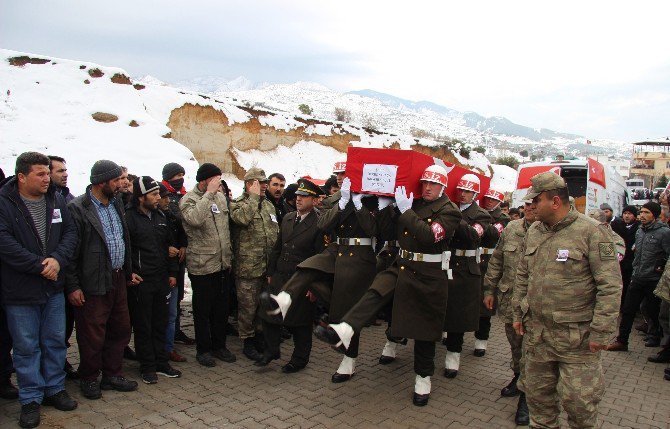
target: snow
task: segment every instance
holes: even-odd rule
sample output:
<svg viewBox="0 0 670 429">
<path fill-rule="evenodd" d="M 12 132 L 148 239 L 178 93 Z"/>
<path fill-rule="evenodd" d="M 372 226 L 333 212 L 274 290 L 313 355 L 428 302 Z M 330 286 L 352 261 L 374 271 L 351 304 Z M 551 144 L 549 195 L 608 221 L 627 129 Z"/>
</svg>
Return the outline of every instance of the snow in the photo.
<svg viewBox="0 0 670 429">
<path fill-rule="evenodd" d="M 274 115 L 267 115 L 259 116 L 258 119 L 261 125 L 265 126 L 269 126 L 274 128 L 280 130 L 288 131 L 292 129 L 295 129 L 306 126 L 303 122 L 297 121 L 291 117 L 284 114 L 276 114 Z"/>
</svg>

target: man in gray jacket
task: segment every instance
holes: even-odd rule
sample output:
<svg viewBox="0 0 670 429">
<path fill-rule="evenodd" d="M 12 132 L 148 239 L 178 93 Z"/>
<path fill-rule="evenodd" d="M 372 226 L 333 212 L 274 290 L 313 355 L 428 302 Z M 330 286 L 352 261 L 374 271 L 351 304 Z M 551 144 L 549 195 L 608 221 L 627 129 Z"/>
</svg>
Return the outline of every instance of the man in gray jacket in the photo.
<svg viewBox="0 0 670 429">
<path fill-rule="evenodd" d="M 192 303 L 196 344 L 196 359 L 202 366 L 215 367 L 214 357 L 226 362 L 233 362 L 237 359 L 226 347 L 226 334 L 225 330 L 229 311 L 229 282 L 225 280 L 230 274 L 232 252 L 229 225 L 229 207 L 224 194 L 219 190 L 222 171 L 216 166 L 209 163 L 203 163 L 196 173 L 197 185 L 180 200 L 179 205 L 182 215 L 184 229 L 187 235 L 189 245 L 186 252 L 186 261 L 193 294 Z"/>
<path fill-rule="evenodd" d="M 641 225 L 636 234 L 633 248 L 635 252 L 632 277 L 625 299 L 622 310 L 622 315 L 617 339 L 608 346 L 609 351 L 627 351 L 629 337 L 636 314 L 643 299 L 647 300 L 652 327 L 659 331 L 658 319 L 660 300 L 653 292 L 662 274 L 670 252 L 670 229 L 667 224 L 658 219 L 661 213 L 661 208 L 659 204 L 654 202 L 647 202 L 640 211 L 640 217 Z"/>
</svg>

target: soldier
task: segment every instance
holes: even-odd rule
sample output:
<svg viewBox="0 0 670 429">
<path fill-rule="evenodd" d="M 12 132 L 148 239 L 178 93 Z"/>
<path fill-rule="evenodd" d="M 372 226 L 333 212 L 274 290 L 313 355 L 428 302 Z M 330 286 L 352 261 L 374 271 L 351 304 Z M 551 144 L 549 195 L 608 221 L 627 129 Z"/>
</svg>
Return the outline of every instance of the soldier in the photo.
<svg viewBox="0 0 670 429">
<path fill-rule="evenodd" d="M 441 338 L 443 319 L 446 311 L 448 290 L 444 285 L 450 274 L 448 244 L 461 219 L 461 213 L 443 192 L 447 184 L 447 171 L 440 166 L 432 165 L 425 170 L 421 178 L 422 198 L 414 200 L 413 194 L 407 196 L 404 187 L 397 187 L 396 194 L 397 212 L 392 206 L 382 212 L 391 214 L 395 221 L 400 249 L 399 254 L 392 266 L 377 275 L 370 288 L 363 297 L 342 319 L 342 323 L 316 327 L 314 335 L 338 348 L 348 348 L 353 337 L 357 336 L 369 320 L 375 317 L 378 312 L 393 299 L 393 320 L 390 335 L 394 337 L 414 338 L 414 368 L 416 375 L 413 402 L 417 406 L 424 406 L 428 403 L 431 387 L 430 377 L 434 374 L 435 342 Z"/>
<path fill-rule="evenodd" d="M 513 327 L 514 318 L 513 313 L 512 300 L 517 266 L 519 258 L 522 253 L 521 249 L 526 232 L 536 218 L 528 200 L 525 204 L 525 215 L 523 219 L 511 221 L 503 231 L 497 246 L 491 257 L 484 280 L 484 306 L 492 311 L 497 298 L 498 314 L 505 327 L 505 332 L 510 345 L 512 358 L 510 364 L 514 376 L 511 382 L 501 390 L 501 396 L 508 397 L 520 396 L 515 417 L 515 424 L 524 426 L 529 424 L 529 418 L 525 395 L 518 389 L 517 384 L 521 371 L 522 343 L 523 336 L 517 335 Z"/>
<path fill-rule="evenodd" d="M 346 161 L 341 161 L 335 163 L 333 167 L 333 174 L 335 175 L 338 188 L 341 188 L 345 175 L 346 165 Z M 339 190 L 338 191 L 329 196 L 322 200 L 322 209 L 326 210 L 330 208 L 337 203 L 340 198 L 341 194 Z"/>
<path fill-rule="evenodd" d="M 510 221 L 509 216 L 502 211 L 500 206 L 504 199 L 504 193 L 490 186 L 487 190 L 483 198 L 482 204 L 484 209 L 489 212 L 493 222 L 488 226 L 481 241 L 481 262 L 480 266 L 482 277 L 482 295 L 484 291 L 484 277 L 486 274 L 489 261 L 497 245 L 501 233 Z M 482 303 L 480 307 L 479 329 L 475 333 L 475 343 L 474 356 L 481 357 L 485 356 L 491 325 L 491 318 L 495 313 L 495 305 L 489 309 Z"/>
<path fill-rule="evenodd" d="M 450 245 L 452 263 L 453 279 L 448 285 L 450 298 L 448 302 L 444 327 L 444 334 L 443 343 L 447 348 L 444 376 L 448 378 L 453 378 L 457 376 L 460 363 L 460 354 L 462 350 L 464 332 L 476 331 L 478 327 L 481 302 L 481 285 L 480 254 L 479 247 L 480 241 L 491 221 L 491 216 L 474 201 L 480 190 L 480 180 L 475 174 L 465 174 L 459 181 L 457 185 L 457 196 L 463 220 L 456 231 Z"/>
<path fill-rule="evenodd" d="M 238 330 L 240 339 L 244 342 L 243 352 L 250 360 L 259 361 L 263 357 L 259 352 L 263 345 L 261 338 L 256 338 L 256 326 L 260 326 L 260 321 L 256 317 L 259 296 L 267 282 L 267 265 L 269 261 L 270 253 L 278 237 L 279 228 L 275 207 L 264 196 L 268 186 L 268 180 L 263 170 L 254 166 L 248 170 L 244 177 L 245 191 L 241 196 L 231 202 L 231 212 L 230 216 L 233 223 L 233 251 L 235 259 L 234 268 L 236 279 L 238 306 Z"/>
<path fill-rule="evenodd" d="M 518 335 L 524 335 L 523 346 L 524 369 L 518 386 L 526 393 L 532 427 L 558 428 L 559 399 L 568 415 L 570 427 L 596 427 L 598 405 L 604 393 L 604 385 L 600 351 L 604 349 L 615 327 L 621 290 L 621 276 L 618 267 L 615 245 L 610 234 L 570 206 L 567 186 L 563 178 L 550 171 L 531 177 L 532 186 L 526 198 L 532 200 L 532 208 L 538 221 L 529 227 L 524 241 L 523 252 L 519 262 L 513 296 L 514 316 L 514 327 Z"/>
<path fill-rule="evenodd" d="M 331 323 L 339 322 L 344 314 L 364 295 L 376 274 L 376 262 L 374 246 L 378 232 L 378 227 L 374 214 L 378 209 L 378 199 L 373 196 L 351 193 L 351 181 L 345 177 L 340 192 L 341 197 L 333 207 L 324 211 L 319 218 L 317 225 L 325 234 L 330 234 L 334 239 L 323 252 L 310 258 L 299 264 L 296 272 L 277 295 L 263 294 L 261 298 L 261 304 L 268 315 L 280 321 L 287 313 L 292 301 L 310 291 L 323 302 L 329 304 L 329 316 Z M 355 369 L 355 360 L 358 354 L 358 344 L 359 336 L 355 335 L 338 369 L 331 379 L 334 384 L 347 381 L 353 376 Z"/>
<path fill-rule="evenodd" d="M 296 203 L 297 211 L 288 213 L 282 222 L 279 238 L 273 247 L 267 272 L 269 286 L 268 291 L 273 294 L 279 293 L 282 287 L 292 276 L 301 262 L 323 250 L 324 246 L 323 234 L 317 227 L 318 214 L 313 203 L 325 193 L 318 186 L 306 179 L 301 179 L 296 194 Z M 281 368 L 284 373 L 294 373 L 304 368 L 308 363 L 311 350 L 312 340 L 311 326 L 314 313 L 314 305 L 305 295 L 297 296 L 283 323 L 293 336 L 294 350 L 290 361 Z M 265 342 L 265 351 L 262 359 L 255 364 L 259 366 L 267 366 L 272 360 L 280 358 L 281 325 L 266 321 L 267 317 L 261 312 Z"/>
</svg>

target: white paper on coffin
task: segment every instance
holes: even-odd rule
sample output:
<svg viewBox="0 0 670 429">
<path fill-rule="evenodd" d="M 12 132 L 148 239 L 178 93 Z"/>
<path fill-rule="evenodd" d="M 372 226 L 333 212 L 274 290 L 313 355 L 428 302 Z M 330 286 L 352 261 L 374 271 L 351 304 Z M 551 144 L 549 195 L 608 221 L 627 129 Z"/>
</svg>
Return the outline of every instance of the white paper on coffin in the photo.
<svg viewBox="0 0 670 429">
<path fill-rule="evenodd" d="M 391 194 L 395 192 L 395 187 L 398 165 L 377 164 L 363 164 L 362 184 L 361 188 L 363 192 L 370 192 Z"/>
</svg>

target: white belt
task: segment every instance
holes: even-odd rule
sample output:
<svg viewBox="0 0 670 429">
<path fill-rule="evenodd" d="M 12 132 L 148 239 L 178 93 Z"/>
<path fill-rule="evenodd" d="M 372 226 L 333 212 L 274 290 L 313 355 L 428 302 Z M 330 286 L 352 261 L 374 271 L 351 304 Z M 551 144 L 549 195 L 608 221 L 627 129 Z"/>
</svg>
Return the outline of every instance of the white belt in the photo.
<svg viewBox="0 0 670 429">
<path fill-rule="evenodd" d="M 449 263 L 451 255 L 451 251 L 446 251 L 439 254 L 429 254 L 413 252 L 410 252 L 400 248 L 399 252 L 399 256 L 404 259 L 421 262 L 442 263 L 441 269 L 447 272 L 448 278 L 453 280 L 452 271 L 449 267 Z"/>
<path fill-rule="evenodd" d="M 491 255 L 494 253 L 495 249 L 495 247 L 493 248 L 480 248 L 481 250 L 481 254 L 484 255 Z"/>
<path fill-rule="evenodd" d="M 336 243 L 340 245 L 357 246 L 361 245 L 370 246 L 374 246 L 374 242 L 372 238 L 344 238 L 336 237 Z"/>
<path fill-rule="evenodd" d="M 474 257 L 475 257 L 477 263 L 480 263 L 481 248 L 477 248 L 479 249 L 471 249 L 467 250 L 463 249 L 453 249 L 451 253 L 455 256 Z"/>
</svg>

